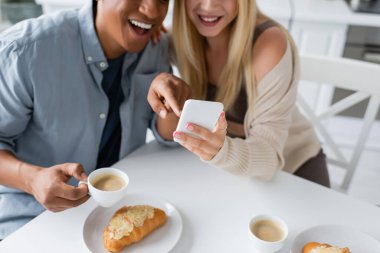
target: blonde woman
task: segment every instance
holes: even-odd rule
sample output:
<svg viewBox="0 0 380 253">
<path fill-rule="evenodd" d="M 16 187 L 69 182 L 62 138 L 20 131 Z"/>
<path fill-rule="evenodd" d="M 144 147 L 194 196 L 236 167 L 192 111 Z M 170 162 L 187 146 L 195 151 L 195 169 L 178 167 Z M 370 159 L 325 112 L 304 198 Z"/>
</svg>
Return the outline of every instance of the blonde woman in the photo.
<svg viewBox="0 0 380 253">
<path fill-rule="evenodd" d="M 155 111 L 159 113 L 157 128 L 166 133 L 165 139 L 175 138 L 186 148 L 201 158 L 204 162 L 235 174 L 267 180 L 271 179 L 276 172 L 281 169 L 326 186 L 330 185 L 325 158 L 318 139 L 311 124 L 300 113 L 296 106 L 297 87 L 299 67 L 297 52 L 293 41 L 286 30 L 260 12 L 254 0 L 185 0 L 174 2 L 173 40 L 176 63 L 182 78 L 192 88 L 192 96 L 197 99 L 219 101 L 224 104 L 226 113 L 222 114 L 214 130 L 210 131 L 190 123 L 186 125 L 188 129 L 201 136 L 202 139 L 197 139 L 183 133 L 173 132 L 178 120 L 174 113 L 168 113 L 169 104 L 173 104 L 176 97 L 167 90 L 167 94 L 151 94 L 148 98 Z M 153 82 L 177 84 L 182 80 L 168 74 L 161 74 Z M 183 103 L 180 97 L 176 103 Z"/>
</svg>

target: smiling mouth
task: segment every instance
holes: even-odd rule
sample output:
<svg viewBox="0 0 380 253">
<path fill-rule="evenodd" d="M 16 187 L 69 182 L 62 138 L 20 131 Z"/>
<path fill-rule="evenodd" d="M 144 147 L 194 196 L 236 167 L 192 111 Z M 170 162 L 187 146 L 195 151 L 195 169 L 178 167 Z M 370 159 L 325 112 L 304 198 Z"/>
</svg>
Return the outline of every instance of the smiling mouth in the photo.
<svg viewBox="0 0 380 253">
<path fill-rule="evenodd" d="M 129 22 L 134 31 L 139 35 L 145 35 L 152 29 L 153 25 L 151 24 L 146 23 L 139 21 L 130 19 Z"/>
<path fill-rule="evenodd" d="M 222 17 L 223 16 L 205 16 L 199 15 L 199 17 L 202 23 L 208 26 L 212 26 L 218 23 L 219 21 Z"/>
</svg>

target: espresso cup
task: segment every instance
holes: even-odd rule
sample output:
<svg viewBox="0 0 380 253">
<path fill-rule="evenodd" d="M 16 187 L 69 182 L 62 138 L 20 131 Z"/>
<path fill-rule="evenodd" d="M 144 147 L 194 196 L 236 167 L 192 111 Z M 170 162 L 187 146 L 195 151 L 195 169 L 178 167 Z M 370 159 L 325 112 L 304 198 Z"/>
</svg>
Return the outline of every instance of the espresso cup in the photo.
<svg viewBox="0 0 380 253">
<path fill-rule="evenodd" d="M 260 253 L 271 253 L 279 251 L 284 245 L 288 234 L 288 229 L 286 223 L 280 218 L 276 216 L 271 215 L 259 214 L 261 215 L 256 215 L 250 220 L 249 225 L 249 235 L 253 244 L 254 248 Z"/>
<path fill-rule="evenodd" d="M 126 195 L 127 187 L 129 183 L 129 179 L 128 175 L 124 172 L 118 169 L 114 168 L 101 168 L 96 170 L 95 170 L 88 176 L 88 180 L 87 182 L 90 194 L 97 203 L 99 205 L 105 207 L 110 207 L 114 205 Z"/>
</svg>

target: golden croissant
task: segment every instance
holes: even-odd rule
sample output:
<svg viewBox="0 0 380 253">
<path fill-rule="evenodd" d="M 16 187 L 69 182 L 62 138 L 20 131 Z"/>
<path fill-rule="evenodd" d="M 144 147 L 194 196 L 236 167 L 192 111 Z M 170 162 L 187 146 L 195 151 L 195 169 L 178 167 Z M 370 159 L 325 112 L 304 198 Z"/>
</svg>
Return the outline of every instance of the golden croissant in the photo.
<svg viewBox="0 0 380 253">
<path fill-rule="evenodd" d="M 139 241 L 165 223 L 167 219 L 166 213 L 162 210 L 148 205 L 138 205 L 134 206 L 125 206 L 116 211 L 105 229 L 103 233 L 103 241 L 106 249 L 111 252 L 119 252 L 126 246 Z"/>
<path fill-rule="evenodd" d="M 329 245 L 329 244 L 314 242 L 310 242 L 306 244 L 305 244 L 303 249 L 303 253 L 350 253 L 349 249 L 346 246 L 345 248 L 341 248 Z"/>
</svg>

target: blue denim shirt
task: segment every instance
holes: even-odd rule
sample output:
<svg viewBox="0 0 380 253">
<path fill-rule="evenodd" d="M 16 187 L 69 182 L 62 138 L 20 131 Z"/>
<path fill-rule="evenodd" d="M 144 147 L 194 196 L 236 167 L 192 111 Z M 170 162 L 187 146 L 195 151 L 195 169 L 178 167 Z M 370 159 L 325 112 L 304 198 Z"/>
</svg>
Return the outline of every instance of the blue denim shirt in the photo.
<svg viewBox="0 0 380 253">
<path fill-rule="evenodd" d="M 102 133 L 106 122 L 108 109 L 108 99 L 101 86 L 102 72 L 107 66 L 107 61 L 96 34 L 91 3 L 79 10 L 70 10 L 22 22 L 0 34 L 0 149 L 12 151 L 17 158 L 32 164 L 47 167 L 68 162 L 79 163 L 83 165 L 87 174 L 95 169 Z M 125 98 L 120 107 L 120 113 L 122 128 L 122 137 L 119 158 L 123 157 L 145 143 L 147 129 L 153 121 L 154 114 L 147 101 L 147 92 L 154 77 L 160 72 L 170 71 L 168 60 L 168 43 L 165 38 L 156 47 L 149 43 L 142 53 L 127 53 L 122 68 L 122 88 Z M 0 240 L 43 211 L 44 209 L 31 195 L 0 185 Z M 71 179 L 70 184 L 77 183 Z"/>
</svg>

